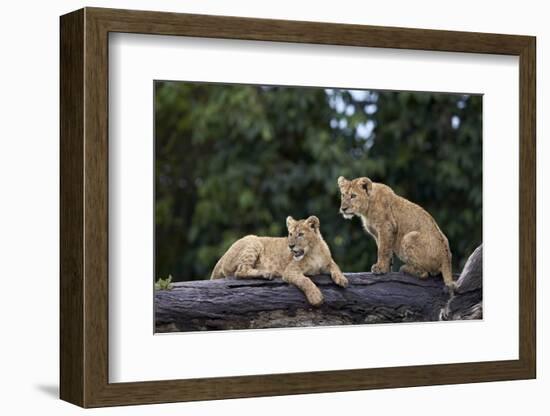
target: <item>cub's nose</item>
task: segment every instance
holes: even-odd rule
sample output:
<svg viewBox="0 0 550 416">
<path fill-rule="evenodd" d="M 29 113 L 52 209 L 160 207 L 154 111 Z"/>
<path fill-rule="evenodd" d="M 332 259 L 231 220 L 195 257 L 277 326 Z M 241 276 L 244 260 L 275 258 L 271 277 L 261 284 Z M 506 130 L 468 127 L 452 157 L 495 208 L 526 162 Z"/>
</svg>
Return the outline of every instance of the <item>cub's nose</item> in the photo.
<svg viewBox="0 0 550 416">
<path fill-rule="evenodd" d="M 295 244 L 289 244 L 289 248 L 292 250 L 295 246 Z"/>
</svg>

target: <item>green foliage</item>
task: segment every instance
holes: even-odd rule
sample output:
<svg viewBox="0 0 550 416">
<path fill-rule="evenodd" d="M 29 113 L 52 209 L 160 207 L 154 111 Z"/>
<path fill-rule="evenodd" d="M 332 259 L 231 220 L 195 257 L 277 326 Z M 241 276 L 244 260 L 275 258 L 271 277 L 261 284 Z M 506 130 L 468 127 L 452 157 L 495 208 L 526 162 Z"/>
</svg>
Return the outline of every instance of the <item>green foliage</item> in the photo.
<svg viewBox="0 0 550 416">
<path fill-rule="evenodd" d="M 171 290 L 172 288 L 172 283 L 171 285 L 172 280 L 172 276 L 170 275 L 165 279 L 159 278 L 155 284 L 155 290 Z"/>
<path fill-rule="evenodd" d="M 346 221 L 339 215 L 339 192 L 335 178 L 341 175 L 348 177 L 366 176 L 389 185 L 399 194 L 419 204 L 432 214 L 449 239 L 453 256 L 454 269 L 459 270 L 472 250 L 481 242 L 482 220 L 482 177 L 481 96 L 439 93 L 327 90 L 319 88 L 271 87 L 175 82 L 155 82 L 155 105 L 156 275 L 173 274 L 176 281 L 208 278 L 215 263 L 232 242 L 247 234 L 286 236 L 285 218 L 289 214 L 299 219 L 314 214 L 320 218 L 322 231 L 335 259 L 345 272 L 369 270 L 376 259 L 376 244 L 362 230 L 357 219 Z"/>
</svg>

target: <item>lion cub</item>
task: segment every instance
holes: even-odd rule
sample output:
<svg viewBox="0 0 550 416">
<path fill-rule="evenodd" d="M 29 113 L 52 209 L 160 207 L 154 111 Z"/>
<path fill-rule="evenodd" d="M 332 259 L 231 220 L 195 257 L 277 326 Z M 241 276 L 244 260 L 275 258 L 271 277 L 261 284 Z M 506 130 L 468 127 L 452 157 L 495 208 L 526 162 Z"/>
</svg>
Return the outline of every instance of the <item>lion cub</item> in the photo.
<svg viewBox="0 0 550 416">
<path fill-rule="evenodd" d="M 452 290 L 454 286 L 451 267 L 451 253 L 447 239 L 429 213 L 419 206 L 395 194 L 391 188 L 381 183 L 374 183 L 368 178 L 364 177 L 348 180 L 343 177 L 338 177 L 338 184 L 341 194 L 341 202 L 340 213 L 347 219 L 351 219 L 354 215 L 360 217 L 364 228 L 375 239 L 378 249 L 378 258 L 376 263 L 372 266 L 371 271 L 376 274 L 381 274 L 389 272 L 393 252 L 405 263 L 399 270 L 425 279 L 429 274 L 442 274 L 445 284 Z"/>
<path fill-rule="evenodd" d="M 211 279 L 221 278 L 233 275 L 238 278 L 266 278 L 281 277 L 285 281 L 294 285 L 303 291 L 309 303 L 314 306 L 320 305 L 323 301 L 323 295 L 319 289 L 308 276 L 328 273 L 337 285 L 344 287 L 348 286 L 348 281 L 332 258 L 331 253 L 321 234 L 319 220 L 315 215 L 303 220 L 295 220 L 289 216 L 286 220 L 288 231 L 288 237 L 261 237 L 253 235 L 246 236 L 236 241 L 218 261 L 211 275 Z"/>
</svg>

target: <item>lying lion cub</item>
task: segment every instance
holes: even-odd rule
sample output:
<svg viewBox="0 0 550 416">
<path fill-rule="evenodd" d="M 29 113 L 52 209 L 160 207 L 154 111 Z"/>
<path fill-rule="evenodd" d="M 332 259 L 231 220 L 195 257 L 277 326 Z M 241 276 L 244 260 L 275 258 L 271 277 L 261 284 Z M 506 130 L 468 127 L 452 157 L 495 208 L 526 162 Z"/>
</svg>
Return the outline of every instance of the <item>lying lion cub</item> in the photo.
<svg viewBox="0 0 550 416">
<path fill-rule="evenodd" d="M 364 229 L 375 239 L 378 247 L 378 258 L 376 263 L 372 266 L 371 271 L 376 274 L 381 274 L 389 272 L 393 252 L 405 263 L 399 270 L 425 279 L 429 274 L 442 274 L 445 284 L 452 290 L 454 286 L 451 268 L 451 254 L 447 238 L 442 232 L 433 218 L 421 207 L 395 194 L 391 188 L 381 183 L 374 183 L 368 178 L 364 177 L 348 180 L 343 177 L 338 177 L 338 183 L 341 194 L 341 202 L 340 213 L 347 219 L 357 216 L 361 218 Z"/>
<path fill-rule="evenodd" d="M 344 287 L 348 286 L 348 281 L 332 258 L 330 251 L 321 234 L 319 219 L 315 216 L 311 216 L 305 220 L 295 220 L 289 216 L 286 221 L 288 232 L 288 238 L 264 237 L 249 235 L 237 240 L 220 259 L 212 272 L 211 279 L 221 278 L 233 275 L 238 278 L 265 278 L 282 277 L 284 281 L 294 285 L 303 291 L 310 305 L 319 306 L 323 301 L 323 295 L 319 289 L 308 276 L 312 276 L 324 273 L 328 273 L 337 285 Z"/>
</svg>

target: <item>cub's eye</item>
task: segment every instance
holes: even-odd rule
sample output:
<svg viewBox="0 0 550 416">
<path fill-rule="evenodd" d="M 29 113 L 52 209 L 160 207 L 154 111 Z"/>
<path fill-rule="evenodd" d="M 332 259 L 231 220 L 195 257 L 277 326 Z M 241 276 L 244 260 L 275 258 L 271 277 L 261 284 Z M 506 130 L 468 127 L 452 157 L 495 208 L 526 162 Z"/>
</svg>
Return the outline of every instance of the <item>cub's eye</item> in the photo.
<svg viewBox="0 0 550 416">
<path fill-rule="evenodd" d="M 352 199 L 356 197 L 356 194 L 351 194 L 350 197 Z"/>
<path fill-rule="evenodd" d="M 304 233 L 303 235 L 303 232 L 300 232 L 298 235 L 298 237 L 303 237 Z"/>
</svg>

